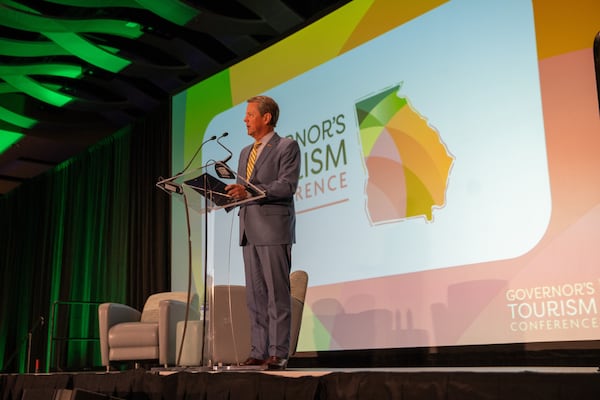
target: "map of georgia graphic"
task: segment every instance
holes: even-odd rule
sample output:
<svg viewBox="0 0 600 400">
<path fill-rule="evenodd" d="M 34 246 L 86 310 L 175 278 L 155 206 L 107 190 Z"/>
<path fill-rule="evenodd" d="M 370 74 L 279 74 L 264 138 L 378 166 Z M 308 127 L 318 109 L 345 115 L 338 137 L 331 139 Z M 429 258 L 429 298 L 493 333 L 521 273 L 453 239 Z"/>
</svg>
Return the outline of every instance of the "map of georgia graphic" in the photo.
<svg viewBox="0 0 600 400">
<path fill-rule="evenodd" d="M 424 217 L 428 221 L 433 221 L 433 208 L 443 208 L 450 169 L 454 159 L 448 152 L 437 131 L 427 124 L 427 120 L 411 107 L 407 98 L 397 96 L 400 84 L 358 101 L 355 105 L 359 127 L 359 132 L 365 167 L 367 172 L 366 195 L 366 207 L 369 219 L 372 225 L 393 222 L 414 217 Z"/>
</svg>

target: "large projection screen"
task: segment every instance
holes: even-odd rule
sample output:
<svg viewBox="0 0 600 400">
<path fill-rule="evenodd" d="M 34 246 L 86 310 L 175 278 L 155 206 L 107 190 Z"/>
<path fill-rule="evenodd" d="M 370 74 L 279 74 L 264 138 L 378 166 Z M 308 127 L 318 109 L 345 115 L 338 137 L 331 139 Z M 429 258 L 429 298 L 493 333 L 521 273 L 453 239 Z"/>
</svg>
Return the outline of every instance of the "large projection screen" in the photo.
<svg viewBox="0 0 600 400">
<path fill-rule="evenodd" d="M 293 269 L 307 270 L 309 282 L 298 352 L 526 343 L 600 341 L 599 299 L 600 293 L 600 128 L 592 46 L 600 13 L 600 2 L 571 7 L 568 2 L 524 1 L 424 1 L 412 2 L 355 0 L 257 54 L 173 97 L 173 171 L 179 171 L 191 160 L 201 142 L 213 135 L 230 134 L 220 141 L 235 154 L 228 164 L 236 171 L 239 150 L 250 142 L 243 121 L 247 98 L 262 93 L 277 99 L 281 109 L 277 133 L 297 139 L 302 151 L 302 172 L 296 199 L 297 242 L 293 249 Z M 243 263 L 237 240 L 237 212 L 220 210 L 209 215 L 209 265 L 216 283 L 243 284 Z M 173 202 L 173 289 L 186 289 L 188 282 L 188 241 L 183 204 Z M 194 164 L 227 158 L 226 150 L 213 140 L 203 147 Z M 201 287 L 203 256 L 193 253 L 194 287 Z"/>
</svg>

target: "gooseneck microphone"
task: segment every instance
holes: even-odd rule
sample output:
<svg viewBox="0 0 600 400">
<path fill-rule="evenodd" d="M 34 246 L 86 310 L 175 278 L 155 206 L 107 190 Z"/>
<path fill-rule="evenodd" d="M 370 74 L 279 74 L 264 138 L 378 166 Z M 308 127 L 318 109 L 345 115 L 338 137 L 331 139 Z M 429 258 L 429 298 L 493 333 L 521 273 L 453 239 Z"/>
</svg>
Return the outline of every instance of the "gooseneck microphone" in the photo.
<svg viewBox="0 0 600 400">
<path fill-rule="evenodd" d="M 233 154 L 230 150 L 229 148 L 228 148 L 220 142 L 220 139 L 225 137 L 228 136 L 228 132 L 224 132 L 222 135 L 217 138 L 217 143 L 229 153 L 229 154 L 225 159 L 220 162 L 225 163 L 226 163 L 232 158 Z"/>
<path fill-rule="evenodd" d="M 232 158 L 233 154 L 225 145 L 220 142 L 220 139 L 228 136 L 228 132 L 224 132 L 217 140 L 217 143 L 226 150 L 230 154 L 226 158 L 221 161 L 217 161 L 215 164 L 215 170 L 218 176 L 222 178 L 233 179 L 236 177 L 232 170 L 228 167 L 226 163 Z"/>
<path fill-rule="evenodd" d="M 217 136 L 213 135 L 208 139 L 201 143 L 201 144 L 193 156 L 188 163 L 184 168 L 178 175 L 180 175 L 182 174 L 189 168 L 193 161 L 197 156 L 204 145 L 209 142 L 217 139 Z"/>
</svg>

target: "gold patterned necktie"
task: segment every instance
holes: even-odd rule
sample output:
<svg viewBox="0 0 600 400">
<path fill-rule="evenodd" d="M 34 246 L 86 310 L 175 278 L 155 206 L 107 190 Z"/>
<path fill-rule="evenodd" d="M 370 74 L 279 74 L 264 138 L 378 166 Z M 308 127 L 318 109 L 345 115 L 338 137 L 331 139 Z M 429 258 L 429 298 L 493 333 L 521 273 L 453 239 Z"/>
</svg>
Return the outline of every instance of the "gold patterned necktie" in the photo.
<svg viewBox="0 0 600 400">
<path fill-rule="evenodd" d="M 263 143 L 259 142 L 258 142 L 254 144 L 250 153 L 247 165 L 246 178 L 248 180 L 249 180 L 253 170 L 256 160 L 258 147 Z"/>
</svg>

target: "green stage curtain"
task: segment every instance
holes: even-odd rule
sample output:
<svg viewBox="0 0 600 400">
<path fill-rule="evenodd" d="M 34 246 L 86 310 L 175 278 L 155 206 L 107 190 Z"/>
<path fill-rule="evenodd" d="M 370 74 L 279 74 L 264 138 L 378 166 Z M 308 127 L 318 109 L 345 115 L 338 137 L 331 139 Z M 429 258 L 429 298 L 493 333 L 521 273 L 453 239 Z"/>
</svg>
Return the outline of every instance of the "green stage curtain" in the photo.
<svg viewBox="0 0 600 400">
<path fill-rule="evenodd" d="M 0 199 L 0 281 L 2 286 L 0 308 L 0 371 L 5 372 L 32 372 L 36 366 L 42 371 L 67 370 L 93 368 L 100 365 L 97 318 L 97 304 L 106 301 L 126 303 L 139 309 L 149 294 L 170 289 L 170 197 L 154 186 L 159 176 L 168 176 L 170 172 L 170 117 L 168 105 L 164 105 L 148 117 L 118 131 L 77 156 L 41 176 L 26 182 Z"/>
</svg>

